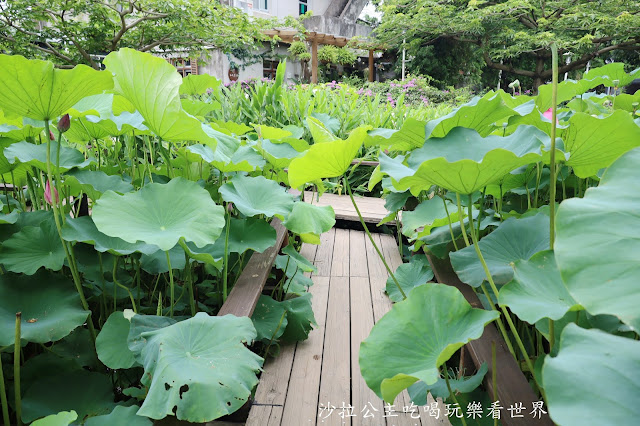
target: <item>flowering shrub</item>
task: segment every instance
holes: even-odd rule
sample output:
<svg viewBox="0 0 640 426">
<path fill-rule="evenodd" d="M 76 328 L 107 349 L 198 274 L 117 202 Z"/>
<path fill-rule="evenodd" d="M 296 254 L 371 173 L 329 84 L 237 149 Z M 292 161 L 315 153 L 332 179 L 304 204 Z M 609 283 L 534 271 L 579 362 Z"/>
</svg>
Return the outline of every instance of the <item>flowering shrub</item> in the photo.
<svg viewBox="0 0 640 426">
<path fill-rule="evenodd" d="M 404 96 L 404 103 L 411 105 L 426 105 L 442 103 L 448 103 L 459 104 L 464 103 L 470 100 L 473 94 L 469 89 L 465 88 L 456 89 L 450 88 L 443 90 L 438 89 L 429 85 L 430 79 L 425 77 L 411 77 L 405 81 L 395 80 L 391 80 L 383 82 L 368 82 L 360 89 L 361 93 L 371 97 L 380 94 L 393 106 L 398 100 L 400 96 Z"/>
</svg>

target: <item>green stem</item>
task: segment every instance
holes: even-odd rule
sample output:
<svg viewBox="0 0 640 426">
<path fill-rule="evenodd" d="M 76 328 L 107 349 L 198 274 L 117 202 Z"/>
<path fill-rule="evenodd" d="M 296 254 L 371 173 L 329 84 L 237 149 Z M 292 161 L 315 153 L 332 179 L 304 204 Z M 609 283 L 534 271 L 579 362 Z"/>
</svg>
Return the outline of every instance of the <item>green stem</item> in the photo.
<svg viewBox="0 0 640 426">
<path fill-rule="evenodd" d="M 71 270 L 74 283 L 77 291 L 80 297 L 83 308 L 87 311 L 89 311 L 89 316 L 87 322 L 91 337 L 95 344 L 96 332 L 92 320 L 88 304 L 85 297 L 79 275 L 77 271 L 74 259 L 69 252 L 72 248 L 68 247 L 62 236 L 61 225 L 58 214 L 62 214 L 57 210 L 57 199 L 52 188 L 51 188 L 52 196 L 52 207 L 55 224 Z M 46 155 L 47 171 L 47 178 L 49 181 L 51 186 L 53 177 L 51 158 L 51 150 L 50 139 L 47 137 L 47 151 Z M 49 135 L 50 129 L 50 125 L 48 120 L 45 120 L 45 124 L 46 134 Z"/>
<path fill-rule="evenodd" d="M 229 254 L 228 249 L 230 228 L 230 224 L 231 212 L 227 211 L 226 215 L 225 238 L 224 262 L 223 271 L 223 303 L 227 300 L 228 287 L 227 289 L 228 283 L 228 260 Z"/>
<path fill-rule="evenodd" d="M 492 340 L 492 374 L 493 396 L 493 402 L 497 402 L 497 376 L 496 353 L 496 342 Z M 498 426 L 498 418 L 494 416 L 494 426 Z"/>
<path fill-rule="evenodd" d="M 189 291 L 190 303 L 191 313 L 194 317 L 196 313 L 196 305 L 194 295 L 192 278 L 191 271 L 191 266 L 189 257 L 185 251 L 185 264 L 186 280 L 188 287 Z"/>
<path fill-rule="evenodd" d="M 5 384 L 3 371 L 1 355 L 1 350 L 0 352 L 0 402 L 2 409 L 3 421 L 5 425 L 10 425 L 10 420 L 8 408 L 8 402 L 7 400 Z"/>
<path fill-rule="evenodd" d="M 507 346 L 509 351 L 516 360 L 517 357 L 514 349 L 503 322 L 499 316 L 496 321 L 499 329 Z M 499 311 L 493 302 L 484 282 L 481 284 L 481 288 L 490 305 L 491 309 L 495 311 Z"/>
<path fill-rule="evenodd" d="M 274 332 L 265 350 L 264 358 L 266 358 L 268 354 L 269 349 L 275 339 L 275 337 L 281 327 L 283 322 L 286 315 L 286 311 L 284 312 L 283 312 L 280 320 L 277 327 Z"/>
<path fill-rule="evenodd" d="M 446 204 L 446 200 L 444 196 L 440 197 L 443 201 L 445 212 L 447 216 L 448 224 L 450 233 L 455 250 L 458 251 L 459 249 L 457 245 L 455 237 L 452 226 L 451 218 Z"/>
<path fill-rule="evenodd" d="M 462 417 L 460 419 L 463 425 L 464 426 L 468 425 L 467 424 L 465 419 L 465 415 L 464 410 L 460 405 L 450 385 L 449 377 L 448 376 L 448 372 L 445 363 L 444 368 L 444 376 L 446 384 L 449 394 L 453 400 L 455 404 L 459 407 L 462 413 Z"/>
<path fill-rule="evenodd" d="M 549 319 L 549 342 L 550 350 L 554 348 L 553 347 L 555 339 L 555 332 L 554 321 L 551 319 Z"/>
<path fill-rule="evenodd" d="M 169 252 L 170 251 L 166 251 L 165 253 L 169 271 L 170 281 L 170 317 L 173 317 L 174 311 L 174 281 Z"/>
<path fill-rule="evenodd" d="M 542 172 L 541 166 L 539 161 L 537 164 L 536 162 L 536 183 L 534 199 L 534 205 L 533 203 L 534 208 L 537 208 L 538 206 L 539 186 L 541 178 L 541 170 Z"/>
<path fill-rule="evenodd" d="M 114 284 L 121 288 L 123 288 L 128 294 L 132 303 L 134 313 L 137 313 L 136 303 L 132 293 L 129 288 L 123 285 L 118 282 L 116 274 L 117 274 L 117 266 L 119 258 L 120 257 L 116 257 L 114 263 L 112 276 Z M 114 303 L 115 305 L 115 300 Z"/>
<path fill-rule="evenodd" d="M 541 389 L 535 377 L 534 369 L 528 354 L 513 322 L 509 313 L 504 306 L 500 306 L 502 312 L 506 319 L 510 329 L 523 356 L 528 367 L 532 373 L 533 380 L 540 391 Z M 471 231 L 471 236 L 475 250 L 485 272 L 487 278 L 494 294 L 498 297 L 499 293 L 478 244 L 477 236 L 475 234 L 473 225 L 470 227 Z M 469 209 L 471 214 L 472 196 L 469 193 Z M 473 220 L 470 218 L 471 224 Z"/>
<path fill-rule="evenodd" d="M 555 209 L 556 187 L 556 161 L 555 154 L 556 148 L 557 104 L 558 76 L 558 51 L 556 43 L 554 41 L 551 45 L 552 57 L 552 115 L 550 165 L 550 249 L 553 250 L 555 237 Z"/>
<path fill-rule="evenodd" d="M 347 178 L 344 181 L 351 201 L 354 207 L 359 218 L 360 222 L 364 229 L 379 257 L 383 263 L 387 271 L 397 287 L 403 298 L 403 300 L 407 298 L 405 293 L 395 276 L 391 270 L 380 250 L 374 240 L 365 222 L 357 205 L 353 196 L 352 191 Z"/>
<path fill-rule="evenodd" d="M 466 228 L 464 224 L 464 213 L 462 209 L 461 202 L 460 194 L 456 192 L 456 197 L 459 219 L 460 223 L 463 237 L 465 243 L 467 247 L 470 245 L 467 235 L 466 230 Z M 470 223 L 472 223 L 472 216 L 470 215 L 469 218 Z M 471 195 L 469 197 L 471 200 Z M 470 213 L 471 215 L 471 210 L 470 208 Z"/>
<path fill-rule="evenodd" d="M 14 386 L 15 406 L 16 422 L 18 426 L 22 425 L 21 415 L 22 411 L 21 406 L 21 394 L 20 365 L 21 343 L 21 311 L 15 314 L 15 335 L 14 358 Z"/>
</svg>

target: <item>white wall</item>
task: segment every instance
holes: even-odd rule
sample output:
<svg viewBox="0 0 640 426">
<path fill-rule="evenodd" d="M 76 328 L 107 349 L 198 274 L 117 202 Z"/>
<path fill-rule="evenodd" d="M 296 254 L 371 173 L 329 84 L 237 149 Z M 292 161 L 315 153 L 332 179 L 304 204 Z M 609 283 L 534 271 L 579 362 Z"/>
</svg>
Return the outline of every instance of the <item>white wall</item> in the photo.
<svg viewBox="0 0 640 426">
<path fill-rule="evenodd" d="M 266 11 L 255 8 L 252 9 L 252 15 L 260 17 L 274 17 L 283 18 L 287 16 L 299 16 L 299 0 L 268 0 L 268 10 Z M 323 15 L 332 0 L 308 0 L 308 10 L 312 11 L 314 15 Z M 248 1 L 252 6 L 252 0 Z"/>
</svg>

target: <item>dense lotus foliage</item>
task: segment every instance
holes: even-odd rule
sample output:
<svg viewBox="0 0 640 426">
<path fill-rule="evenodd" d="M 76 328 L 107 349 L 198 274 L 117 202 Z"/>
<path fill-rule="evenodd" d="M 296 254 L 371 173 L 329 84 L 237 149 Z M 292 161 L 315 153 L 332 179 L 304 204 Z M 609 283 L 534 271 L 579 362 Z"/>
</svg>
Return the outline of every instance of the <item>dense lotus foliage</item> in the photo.
<svg viewBox="0 0 640 426">
<path fill-rule="evenodd" d="M 84 424 L 147 424 L 170 415 L 193 422 L 206 422 L 235 412 L 249 399 L 265 357 L 277 353 L 280 344 L 306 339 L 315 324 L 307 274 L 315 267 L 297 252 L 300 242 L 320 244 L 320 235 L 335 226 L 334 210 L 301 201 L 288 188 L 342 188 L 353 199 L 353 192 L 381 187 L 389 214 L 383 223 L 402 217 L 399 249 L 411 260 L 390 272 L 386 290 L 395 305 L 361 344 L 359 364 L 367 385 L 390 404 L 406 388 L 416 405 L 425 405 L 428 392 L 450 403 L 488 399 L 479 386 L 488 370 L 486 364 L 467 379 L 451 372 L 447 365 L 463 345 L 480 337 L 488 323 L 494 323 L 554 422 L 631 424 L 637 415 L 640 318 L 638 314 L 639 234 L 640 94 L 618 94 L 619 88 L 639 76 L 614 63 L 591 71 L 578 81 L 543 86 L 536 97 L 492 91 L 440 116 L 428 112 L 421 116 L 355 99 L 340 91 L 337 103 L 352 99 L 354 107 L 372 110 L 369 123 L 337 110 L 336 115 L 299 109 L 314 94 L 309 90 L 284 90 L 282 65 L 274 82 L 256 85 L 239 98 L 209 75 L 180 77 L 166 60 L 125 48 L 107 55 L 103 72 L 82 66 L 63 71 L 46 62 L 0 54 L 0 171 L 3 181 L 0 221 L 0 373 L 2 421 L 53 425 Z M 275 261 L 272 293 L 261 295 L 252 318 L 216 315 L 254 251 L 260 253 L 276 244 L 276 232 L 270 223 L 281 223 L 292 236 Z M 434 275 L 425 255 L 449 260 L 459 278 L 477 291 L 484 308 L 472 307 L 457 288 L 430 282 Z M 365 174 L 357 159 L 378 158 L 381 165 Z M 243 117 L 233 120 L 227 105 L 240 104 Z M 594 87 L 611 87 L 612 95 L 597 94 Z M 320 91 L 313 103 L 329 97 Z"/>
</svg>

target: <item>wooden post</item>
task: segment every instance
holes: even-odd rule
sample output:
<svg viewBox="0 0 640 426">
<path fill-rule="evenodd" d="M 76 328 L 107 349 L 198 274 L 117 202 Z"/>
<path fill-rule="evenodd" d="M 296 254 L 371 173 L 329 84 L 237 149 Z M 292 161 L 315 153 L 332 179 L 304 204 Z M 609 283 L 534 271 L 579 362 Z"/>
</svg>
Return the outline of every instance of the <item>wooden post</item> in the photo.
<svg viewBox="0 0 640 426">
<path fill-rule="evenodd" d="M 374 58 L 373 54 L 374 52 L 373 50 L 369 50 L 369 82 L 373 82 L 375 79 Z"/>
<path fill-rule="evenodd" d="M 318 51 L 318 42 L 315 36 L 312 42 L 311 74 L 311 83 L 315 85 L 318 81 L 318 59 L 317 55 Z"/>
</svg>

